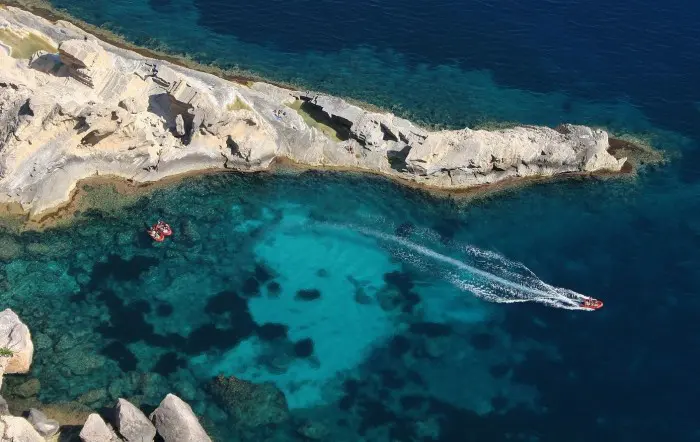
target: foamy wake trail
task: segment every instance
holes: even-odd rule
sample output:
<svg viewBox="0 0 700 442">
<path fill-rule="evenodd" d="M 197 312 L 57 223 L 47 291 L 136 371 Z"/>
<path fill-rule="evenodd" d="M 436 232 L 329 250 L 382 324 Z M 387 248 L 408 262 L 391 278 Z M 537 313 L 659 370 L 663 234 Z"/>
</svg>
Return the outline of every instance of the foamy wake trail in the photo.
<svg viewBox="0 0 700 442">
<path fill-rule="evenodd" d="M 465 254 L 469 263 L 446 255 L 402 237 L 355 225 L 323 224 L 331 228 L 354 231 L 373 238 L 395 247 L 397 257 L 423 268 L 431 264 L 441 264 L 442 274 L 448 281 L 461 290 L 469 292 L 487 301 L 501 303 L 536 302 L 557 308 L 573 310 L 588 310 L 580 307 L 582 301 L 588 297 L 571 290 L 555 287 L 544 282 L 525 266 L 521 263 L 511 261 L 496 253 L 479 249 L 475 247 L 452 245 Z"/>
</svg>

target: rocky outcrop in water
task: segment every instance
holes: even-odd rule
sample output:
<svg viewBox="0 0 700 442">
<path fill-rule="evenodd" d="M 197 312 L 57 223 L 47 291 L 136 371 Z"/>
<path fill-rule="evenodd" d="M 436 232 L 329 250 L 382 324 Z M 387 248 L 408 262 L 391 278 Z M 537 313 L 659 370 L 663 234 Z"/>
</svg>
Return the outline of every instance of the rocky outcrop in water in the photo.
<svg viewBox="0 0 700 442">
<path fill-rule="evenodd" d="M 0 313 L 0 353 L 0 387 L 2 384 L 2 375 L 6 373 L 25 373 L 29 371 L 33 358 L 34 348 L 29 329 L 12 310 L 6 309 Z"/>
<path fill-rule="evenodd" d="M 148 420 L 141 410 L 123 398 L 119 398 L 114 408 L 107 413 L 108 421 L 96 413 L 90 414 L 80 430 L 79 437 L 82 442 L 152 442 L 158 434 L 164 442 L 211 442 L 189 405 L 173 394 L 168 394 Z M 0 395 L 0 442 L 41 442 L 54 439 L 61 429 L 59 422 L 49 417 L 37 408 L 29 408 L 25 414 L 26 418 L 10 415 L 8 403 Z M 6 354 L 0 357 L 6 373 L 24 373 L 29 370 L 33 356 L 33 345 L 29 329 L 11 309 L 0 312 L 0 346 Z M 31 379 L 16 385 L 11 389 L 13 397 L 23 399 L 36 396 L 40 387 L 38 380 Z M 94 401 L 89 396 L 102 397 L 100 390 L 93 390 L 80 397 L 87 403 Z M 63 339 L 56 346 L 62 345 Z M 34 403 L 39 404 L 34 398 Z"/>
<path fill-rule="evenodd" d="M 199 423 L 197 418 L 189 405 L 173 394 L 168 394 L 155 411 L 151 414 L 151 418 L 156 428 L 158 433 L 165 442 L 211 442 L 211 440 Z"/>
<path fill-rule="evenodd" d="M 152 442 L 156 434 L 156 429 L 151 422 L 139 409 L 129 402 L 124 399 L 120 398 L 117 403 L 115 420 L 117 430 L 126 442 Z"/>
<path fill-rule="evenodd" d="M 154 59 L 107 44 L 63 21 L 52 23 L 15 8 L 0 8 L 0 25 L 17 34 L 34 33 L 56 48 L 54 52 L 39 51 L 28 60 L 18 59 L 0 49 L 0 201 L 15 202 L 36 215 L 67 201 L 78 180 L 95 175 L 115 175 L 138 183 L 152 182 L 174 174 L 208 169 L 265 170 L 277 159 L 285 158 L 312 167 L 337 167 L 368 171 L 444 189 L 458 189 L 518 178 L 548 176 L 570 172 L 620 171 L 625 159 L 615 159 L 609 152 L 608 134 L 582 126 L 564 125 L 556 129 L 528 126 L 492 131 L 480 130 L 428 131 L 392 114 L 366 111 L 339 98 L 311 92 L 294 91 L 259 82 L 244 85 Z"/>
<path fill-rule="evenodd" d="M 210 385 L 210 392 L 216 400 L 235 420 L 236 425 L 243 428 L 254 428 L 264 426 L 281 424 L 289 419 L 289 411 L 284 393 L 271 383 L 264 383 L 258 384 L 231 376 L 217 376 Z"/>
<path fill-rule="evenodd" d="M 93 413 L 88 416 L 88 418 L 80 432 L 79 436 L 82 442 L 118 442 L 120 440 L 112 428 L 102 418 L 99 414 Z"/>
<path fill-rule="evenodd" d="M 39 410 L 31 408 L 27 416 L 27 420 L 42 437 L 48 438 L 56 434 L 59 430 L 60 426 L 57 421 L 49 418 Z"/>
<path fill-rule="evenodd" d="M 26 419 L 9 415 L 0 416 L 0 442 L 44 442 L 45 440 L 32 426 Z"/>
</svg>

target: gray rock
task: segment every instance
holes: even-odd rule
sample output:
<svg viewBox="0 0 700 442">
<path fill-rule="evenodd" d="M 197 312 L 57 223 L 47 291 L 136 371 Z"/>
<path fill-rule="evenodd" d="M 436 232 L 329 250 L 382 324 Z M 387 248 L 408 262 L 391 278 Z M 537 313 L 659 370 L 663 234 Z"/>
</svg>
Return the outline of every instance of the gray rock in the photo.
<svg viewBox="0 0 700 442">
<path fill-rule="evenodd" d="M 176 134 L 181 137 L 185 135 L 186 134 L 184 122 L 183 118 L 181 114 L 177 114 L 175 121 L 176 126 L 175 129 Z"/>
<path fill-rule="evenodd" d="M 27 420 L 21 417 L 7 416 L 0 416 L 0 442 L 45 442 L 44 438 L 38 433 Z"/>
<path fill-rule="evenodd" d="M 124 399 L 119 398 L 116 407 L 116 429 L 126 442 L 152 442 L 156 434 L 156 429 L 146 416 L 135 406 Z"/>
<path fill-rule="evenodd" d="M 173 394 L 168 394 L 153 413 L 150 417 L 156 428 L 159 435 L 163 438 L 164 442 L 211 442 L 194 413 L 189 405 Z"/>
<path fill-rule="evenodd" d="M 1 396 L 0 397 L 0 415 L 10 415 L 9 408 L 7 401 Z"/>
<path fill-rule="evenodd" d="M 27 418 L 34 428 L 42 437 L 47 438 L 52 436 L 58 432 L 60 428 L 60 424 L 56 420 L 50 419 L 42 412 L 34 408 L 30 408 Z"/>
<path fill-rule="evenodd" d="M 79 435 L 82 442 L 117 442 L 120 440 L 110 426 L 96 413 L 92 413 L 88 417 Z"/>
</svg>

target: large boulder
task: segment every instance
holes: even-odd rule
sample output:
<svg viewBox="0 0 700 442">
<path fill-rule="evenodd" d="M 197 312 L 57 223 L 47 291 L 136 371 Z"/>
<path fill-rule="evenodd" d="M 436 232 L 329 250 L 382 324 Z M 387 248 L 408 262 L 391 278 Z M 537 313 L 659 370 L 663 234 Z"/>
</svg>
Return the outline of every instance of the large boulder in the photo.
<svg viewBox="0 0 700 442">
<path fill-rule="evenodd" d="M 28 328 L 10 308 L 0 312 L 0 350 L 4 350 L 6 354 L 0 355 L 0 374 L 5 373 L 26 373 L 29 371 L 33 358 L 34 347 L 31 339 L 31 335 Z"/>
<path fill-rule="evenodd" d="M 82 442 L 117 442 L 120 440 L 110 426 L 101 418 L 99 414 L 93 413 L 88 416 L 88 417 L 79 435 Z"/>
<path fill-rule="evenodd" d="M 158 433 L 165 442 L 212 442 L 206 433 L 200 424 L 196 416 L 189 405 L 173 394 L 168 394 L 163 400 L 150 417 L 156 428 Z"/>
<path fill-rule="evenodd" d="M 232 416 L 236 419 L 236 424 L 242 427 L 247 427 L 251 428 L 282 423 L 289 418 L 289 411 L 284 393 L 271 383 L 264 383 L 258 384 L 233 377 L 217 376 L 210 386 L 210 391 L 218 403 Z"/>
<path fill-rule="evenodd" d="M 8 415 L 0 416 L 0 442 L 44 442 L 45 440 L 32 426 L 26 419 Z"/>
<path fill-rule="evenodd" d="M 44 438 L 48 438 L 56 434 L 60 428 L 60 424 L 56 420 L 50 419 L 42 412 L 34 408 L 30 408 L 27 419 L 38 433 Z"/>
<path fill-rule="evenodd" d="M 116 407 L 115 418 L 115 422 L 117 430 L 124 440 L 128 442 L 152 442 L 156 434 L 156 429 L 148 418 L 135 406 L 125 399 L 119 398 Z"/>
</svg>

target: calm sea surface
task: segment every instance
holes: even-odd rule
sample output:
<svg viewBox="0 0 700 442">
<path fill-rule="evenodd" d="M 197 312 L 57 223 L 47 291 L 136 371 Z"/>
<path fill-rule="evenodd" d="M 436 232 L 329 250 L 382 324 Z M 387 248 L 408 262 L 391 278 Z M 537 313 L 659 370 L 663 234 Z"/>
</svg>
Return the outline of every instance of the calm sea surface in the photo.
<svg viewBox="0 0 700 442">
<path fill-rule="evenodd" d="M 419 121 L 454 127 L 504 121 L 553 125 L 563 122 L 601 125 L 619 134 L 632 133 L 675 155 L 670 164 L 644 170 L 636 180 L 581 180 L 535 186 L 467 203 L 432 197 L 377 178 L 323 173 L 202 177 L 126 201 L 124 206 L 104 206 L 114 195 L 102 188 L 92 189 L 90 196 L 101 209 L 83 212 L 74 226 L 39 233 L 0 234 L 1 303 L 16 310 L 32 329 L 37 351 L 32 374 L 42 382 L 39 397 L 44 402 L 80 401 L 95 410 L 125 396 L 148 411 L 170 390 L 189 402 L 217 441 L 304 440 L 297 429 L 311 425 L 332 441 L 500 441 L 595 442 L 700 441 L 697 417 L 700 297 L 700 87 L 700 5 L 679 0 L 623 2 L 575 1 L 288 1 L 246 2 L 190 0 L 56 0 L 51 3 L 88 22 L 115 30 L 138 44 L 184 53 L 198 60 L 377 104 Z M 213 377 L 220 374 L 273 384 L 284 393 L 292 418 L 282 425 L 255 427 L 224 400 Z M 167 218 L 176 229 L 172 241 L 154 247 L 142 234 L 143 223 Z M 595 313 L 565 309 L 579 293 L 605 300 L 605 308 Z M 27 379 L 7 378 L 8 394 Z"/>
</svg>

